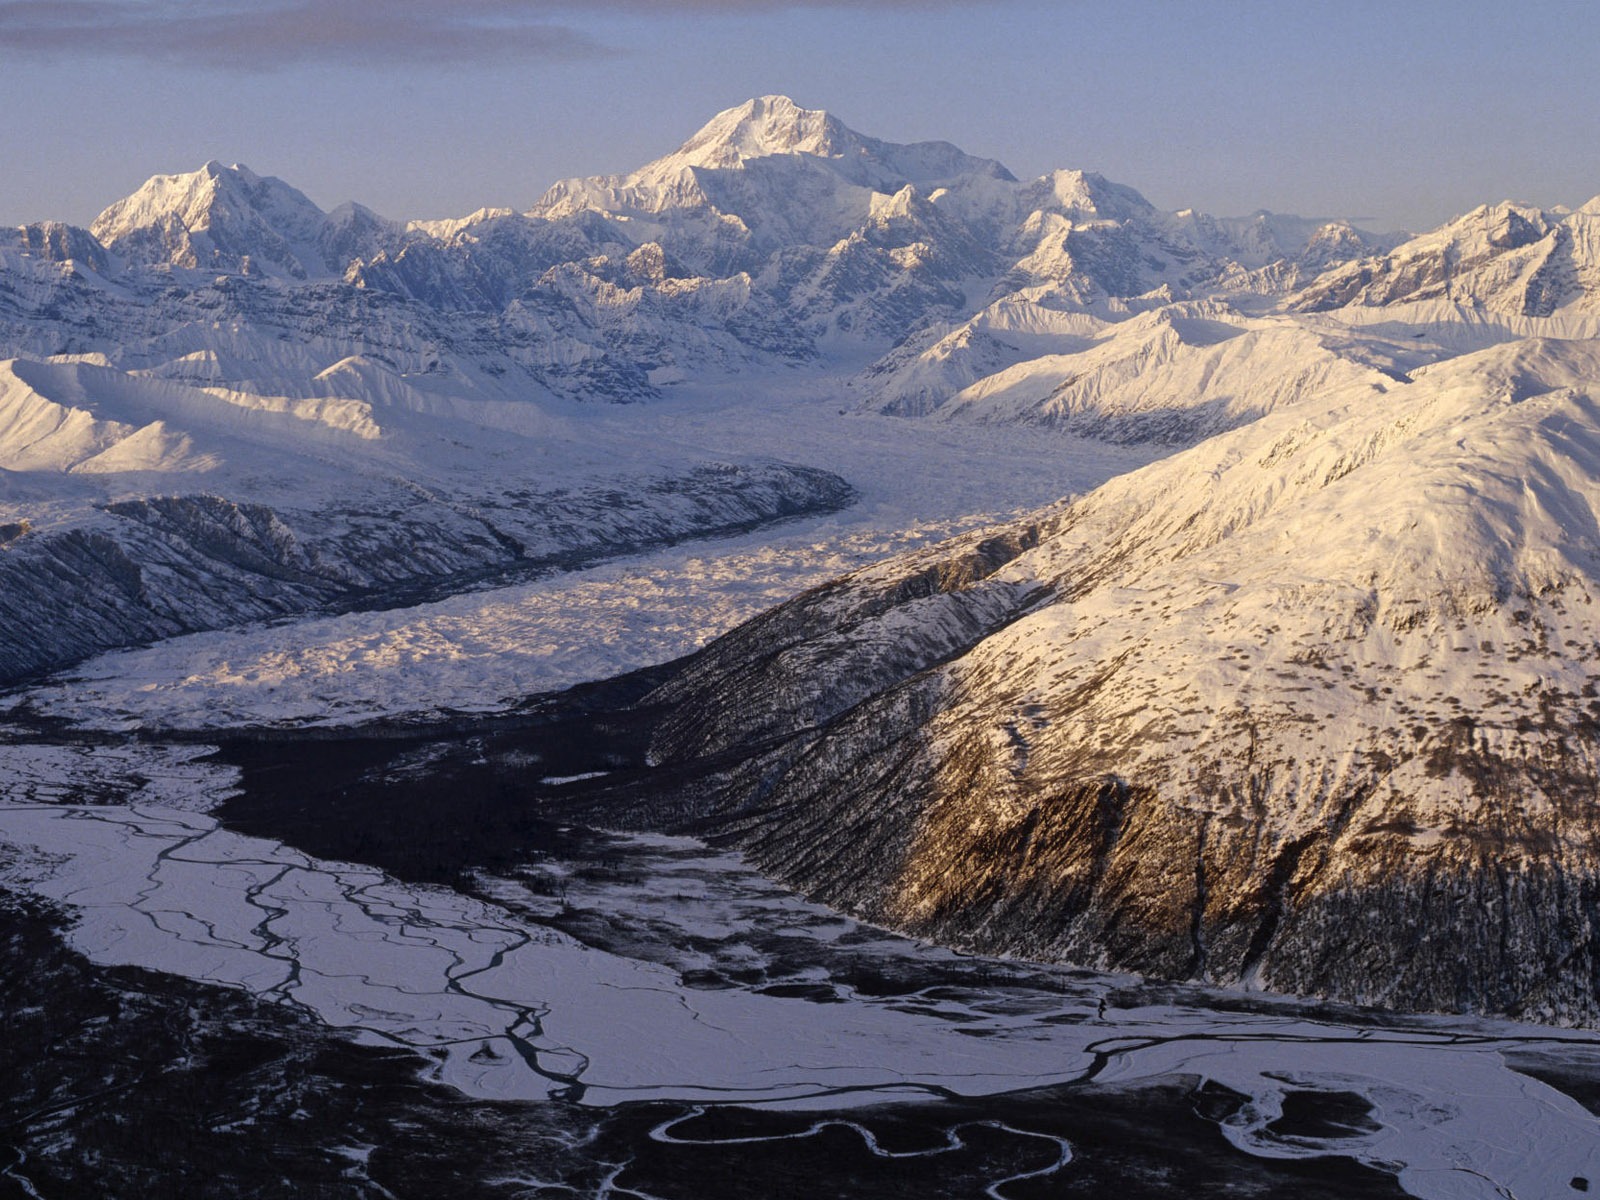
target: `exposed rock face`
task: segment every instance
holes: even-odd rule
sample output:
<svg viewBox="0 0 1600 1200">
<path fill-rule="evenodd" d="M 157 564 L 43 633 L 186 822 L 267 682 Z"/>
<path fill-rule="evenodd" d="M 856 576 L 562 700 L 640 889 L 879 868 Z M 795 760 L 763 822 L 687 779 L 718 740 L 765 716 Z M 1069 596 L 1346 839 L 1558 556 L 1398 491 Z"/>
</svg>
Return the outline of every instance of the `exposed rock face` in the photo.
<svg viewBox="0 0 1600 1200">
<path fill-rule="evenodd" d="M 1505 1012 L 1536 1020 L 1600 1021 L 1600 707 L 1593 671 L 1600 645 L 1600 353 L 1593 343 L 1526 343 L 1466 357 L 1381 393 L 1361 384 L 1276 414 L 1011 527 L 866 571 L 795 600 L 708 647 L 652 698 L 670 709 L 655 735 L 654 760 L 699 781 L 631 804 L 631 819 L 720 831 L 793 886 L 869 918 L 958 945 L 1410 1008 Z"/>
</svg>

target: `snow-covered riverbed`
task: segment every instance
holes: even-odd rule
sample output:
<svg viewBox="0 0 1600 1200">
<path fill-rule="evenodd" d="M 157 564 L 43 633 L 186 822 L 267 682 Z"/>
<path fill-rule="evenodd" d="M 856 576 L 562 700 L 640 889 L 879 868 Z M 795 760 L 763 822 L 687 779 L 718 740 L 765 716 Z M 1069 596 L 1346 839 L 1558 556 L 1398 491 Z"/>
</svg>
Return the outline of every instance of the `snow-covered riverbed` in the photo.
<svg viewBox="0 0 1600 1200">
<path fill-rule="evenodd" d="M 1581 1062 L 1600 1062 L 1600 1035 L 1428 1018 L 1391 1027 L 1333 1022 L 1309 1005 L 1207 1006 L 1204 993 L 1142 993 L 1131 979 L 958 957 L 868 929 L 778 891 L 738 861 L 683 839 L 632 839 L 629 880 L 600 886 L 577 875 L 558 903 L 512 878 L 484 881 L 496 904 L 442 888 L 403 884 L 370 867 L 320 861 L 280 843 L 230 833 L 205 814 L 156 807 L 0 804 L 0 857 L 5 885 L 59 902 L 75 918 L 70 940 L 95 963 L 135 965 L 283 1000 L 367 1041 L 416 1050 L 421 1071 L 472 1096 L 537 1100 L 559 1096 L 601 1106 L 642 1099 L 833 1109 L 925 1096 L 979 1096 L 1080 1079 L 1133 1086 L 1152 1079 L 1198 1075 L 1250 1098 L 1222 1129 L 1239 1150 L 1275 1158 L 1336 1154 L 1395 1168 L 1410 1194 L 1442 1200 L 1575 1194 L 1573 1180 L 1600 1180 L 1600 1123 L 1566 1095 L 1508 1067 L 1505 1052 L 1547 1049 Z M 694 944 L 766 965 L 785 938 L 807 947 L 792 986 L 689 986 Z M 1358 1096 L 1368 1111 L 1352 1126 L 1321 1137 L 1281 1131 L 1289 1095 Z M 554 906 L 600 906 L 638 936 L 637 957 L 587 944 L 543 922 Z M 849 983 L 865 954 L 927 978 L 927 987 L 875 996 Z M 565 868 L 547 860 L 544 878 Z"/>
</svg>

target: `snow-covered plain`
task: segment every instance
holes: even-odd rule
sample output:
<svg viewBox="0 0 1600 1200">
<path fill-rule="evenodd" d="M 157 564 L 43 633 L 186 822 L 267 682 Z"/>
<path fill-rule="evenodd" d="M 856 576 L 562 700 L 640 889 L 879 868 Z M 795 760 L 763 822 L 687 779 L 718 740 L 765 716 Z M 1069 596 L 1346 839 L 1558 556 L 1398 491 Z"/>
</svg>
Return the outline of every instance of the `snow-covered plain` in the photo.
<svg viewBox="0 0 1600 1200">
<path fill-rule="evenodd" d="M 1506 1067 L 1501 1052 L 1532 1047 L 1600 1057 L 1600 1037 L 1486 1024 L 1339 1025 L 1293 1007 L 1256 1013 L 1209 1010 L 1197 996 L 1122 1010 L 1106 1006 L 1130 980 L 1063 972 L 1058 989 L 932 990 L 912 997 L 878 998 L 834 986 L 831 1004 L 736 989 L 689 989 L 675 967 L 607 952 L 448 889 L 405 886 L 366 866 L 319 861 L 282 844 L 229 833 L 208 816 L 149 806 L 90 807 L 0 803 L 0 880 L 68 906 L 71 942 L 96 963 L 138 965 L 290 1002 L 369 1043 L 408 1047 L 422 1055 L 428 1075 L 475 1097 L 537 1099 L 560 1095 L 598 1106 L 647 1098 L 830 1109 L 945 1090 L 970 1097 L 1083 1078 L 1123 1084 L 1194 1074 L 1251 1097 L 1223 1131 L 1240 1150 L 1276 1158 L 1342 1154 L 1395 1171 L 1409 1193 L 1432 1200 L 1567 1195 L 1572 1180 L 1600 1178 L 1600 1123 L 1572 1099 Z M 600 899 L 625 917 L 643 894 L 660 922 L 665 895 L 704 933 L 748 928 L 750 904 L 825 942 L 858 932 L 849 921 L 794 899 L 773 901 L 740 864 L 662 839 L 662 868 L 644 887 Z M 1286 1136 L 1273 1131 L 1288 1092 L 1355 1093 L 1372 1108 L 1364 1129 L 1345 1137 Z M 900 942 L 891 953 L 938 961 L 949 953 Z"/>
<path fill-rule="evenodd" d="M 111 793 L 130 803 L 150 804 L 181 811 L 207 812 L 234 793 L 240 780 L 236 768 L 208 760 L 216 747 L 200 744 L 107 743 L 81 740 L 36 741 L 24 731 L 0 726 L 0 796 L 12 802 L 57 803 L 92 802 Z"/>
</svg>

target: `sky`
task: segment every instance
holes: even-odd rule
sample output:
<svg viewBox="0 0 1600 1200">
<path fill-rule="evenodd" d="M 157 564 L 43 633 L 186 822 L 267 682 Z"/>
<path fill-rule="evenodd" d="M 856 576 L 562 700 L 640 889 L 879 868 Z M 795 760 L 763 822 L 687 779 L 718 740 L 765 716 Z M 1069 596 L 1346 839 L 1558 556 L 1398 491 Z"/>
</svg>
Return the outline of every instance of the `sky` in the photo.
<svg viewBox="0 0 1600 1200">
<path fill-rule="evenodd" d="M 568 176 L 627 171 L 672 150 L 719 110 L 773 92 L 833 112 L 857 131 L 893 141 L 944 139 L 1029 177 L 1060 166 L 1094 170 L 1139 189 L 1156 205 L 1236 215 L 1259 209 L 1362 219 L 1374 228 L 1426 229 L 1488 200 L 1579 205 L 1600 191 L 1600 5 L 1584 2 L 1224 0 L 506 0 L 0 0 L 0 224 L 56 218 L 82 224 L 153 174 L 193 170 L 213 157 L 287 180 L 327 209 L 352 198 L 396 219 L 459 216 L 484 206 L 529 207 L 552 182 Z"/>
</svg>

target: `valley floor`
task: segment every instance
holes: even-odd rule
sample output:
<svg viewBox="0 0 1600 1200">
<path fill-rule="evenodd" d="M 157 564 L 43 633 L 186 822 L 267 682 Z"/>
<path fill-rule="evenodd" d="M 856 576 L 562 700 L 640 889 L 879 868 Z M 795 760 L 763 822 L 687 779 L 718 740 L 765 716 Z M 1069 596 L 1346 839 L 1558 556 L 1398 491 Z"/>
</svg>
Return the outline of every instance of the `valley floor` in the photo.
<svg viewBox="0 0 1600 1200">
<path fill-rule="evenodd" d="M 1158 455 L 1158 449 L 1117 447 L 1011 427 L 950 427 L 891 417 L 841 414 L 838 396 L 763 397 L 758 405 L 741 391 L 674 400 L 651 410 L 587 414 L 580 436 L 593 445 L 681 446 L 686 456 L 772 457 L 835 471 L 859 490 L 860 501 L 843 511 L 718 541 L 689 543 L 531 582 L 469 593 L 418 606 L 249 626 L 170 639 L 146 649 L 107 653 L 41 686 L 0 701 L 0 709 L 23 702 L 40 713 L 99 728 L 223 728 L 261 724 L 336 725 L 449 711 L 486 712 L 512 707 L 526 697 L 679 657 L 796 593 L 853 569 L 1087 490 Z"/>
<path fill-rule="evenodd" d="M 436 1196 L 443 1188 L 506 1196 L 874 1195 L 911 1185 L 927 1196 L 1291 1196 L 1554 1197 L 1600 1188 L 1600 1036 L 1465 1019 L 1408 1018 L 951 953 L 858 924 L 776 888 L 733 856 L 689 839 L 616 835 L 561 820 L 561 796 L 607 765 L 565 745 L 529 696 L 673 658 L 801 589 L 867 563 L 1092 486 L 1153 456 L 1020 432 L 840 416 L 833 400 L 789 399 L 761 416 L 721 396 L 629 415 L 630 436 L 799 461 L 839 472 L 861 492 L 853 509 L 722 542 L 687 544 L 573 573 L 419 606 L 206 633 L 106 656 L 13 696 L 0 772 L 1 1017 L 11 1031 L 0 1139 L 0 1195 L 187 1195 L 186 1171 L 204 1172 L 216 1195 Z M 385 718 L 411 727 L 364 741 L 360 725 Z M 199 1112 L 174 1081 L 192 1079 L 209 1099 Z M 166 1143 L 155 1156 L 129 1129 Z"/>
<path fill-rule="evenodd" d="M 100 1162 L 96 1195 L 163 1194 L 133 1186 L 141 1161 L 105 1129 L 108 1083 L 122 1112 L 164 1105 L 196 1168 L 284 1130 L 274 1166 L 284 1188 L 207 1194 L 305 1194 L 294 1181 L 333 1177 L 323 1195 L 438 1195 L 395 1168 L 420 1154 L 491 1195 L 732 1195 L 770 1177 L 770 1195 L 869 1194 L 914 1178 L 927 1196 L 1096 1195 L 1114 1179 L 1126 1196 L 1575 1196 L 1600 1177 L 1600 1136 L 1584 1104 L 1600 1079 L 1600 1037 L 1502 1023 L 1383 1015 L 950 953 L 860 925 L 777 889 L 730 855 L 685 838 L 621 836 L 531 819 L 513 862 L 441 887 L 412 861 L 398 876 L 227 829 L 234 819 L 359 852 L 371 831 L 359 807 L 299 826 L 296 774 L 247 771 L 247 797 L 215 817 L 144 805 L 0 804 L 0 877 L 11 896 L 1 923 L 13 965 L 45 913 L 58 913 L 71 957 L 31 950 L 51 969 L 6 971 L 8 1029 L 38 1026 L 39 1058 L 13 1041 L 4 1194 L 86 1195 L 80 1163 Z M 465 782 L 424 745 L 390 743 L 368 776 L 409 769 L 429 786 L 400 792 L 448 806 Z M 54 971 L 79 975 L 78 997 L 120 995 L 129 1022 L 104 1029 L 72 1006 L 28 1002 Z M 155 1004 L 178 1035 L 169 1056 L 128 1072 L 141 1055 L 139 1014 Z M 165 1077 L 200 1072 L 216 1097 L 206 1113 L 182 1113 Z M 302 772 L 339 769 L 339 750 L 288 742 Z M 87 1071 L 50 1066 L 87 1039 L 104 1066 Z M 427 1151 L 404 1146 L 419 1111 L 428 1112 Z M 375 1076 L 384 1082 L 354 1114 L 347 1097 Z M 537 1131 L 543 1150 L 509 1150 L 516 1130 Z M 272 1092 L 287 1068 L 298 1106 L 288 1109 Z M 330 1126 L 298 1126 L 322 1106 Z"/>
</svg>

